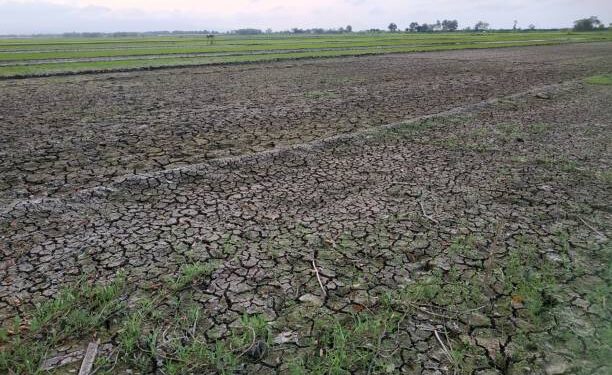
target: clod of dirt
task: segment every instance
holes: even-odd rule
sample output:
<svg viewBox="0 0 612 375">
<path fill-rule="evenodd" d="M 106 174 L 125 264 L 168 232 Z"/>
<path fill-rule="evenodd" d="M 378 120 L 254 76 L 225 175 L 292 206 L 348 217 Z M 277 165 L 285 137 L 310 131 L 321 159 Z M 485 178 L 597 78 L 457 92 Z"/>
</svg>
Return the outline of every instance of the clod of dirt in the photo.
<svg viewBox="0 0 612 375">
<path fill-rule="evenodd" d="M 312 294 L 306 294 L 299 297 L 299 301 L 311 304 L 317 306 L 322 306 L 323 302 L 321 298 L 316 296 Z"/>
<path fill-rule="evenodd" d="M 549 94 L 545 93 L 538 93 L 534 96 L 541 99 L 551 99 L 551 96 Z"/>
<path fill-rule="evenodd" d="M 293 342 L 297 343 L 298 340 L 297 333 L 292 331 L 285 331 L 287 332 L 282 332 L 275 337 L 273 341 L 274 343 L 278 345 Z"/>
<path fill-rule="evenodd" d="M 567 373 L 569 367 L 567 362 L 561 357 L 553 354 L 554 355 L 549 356 L 548 363 L 545 368 L 546 375 L 559 375 Z"/>
</svg>

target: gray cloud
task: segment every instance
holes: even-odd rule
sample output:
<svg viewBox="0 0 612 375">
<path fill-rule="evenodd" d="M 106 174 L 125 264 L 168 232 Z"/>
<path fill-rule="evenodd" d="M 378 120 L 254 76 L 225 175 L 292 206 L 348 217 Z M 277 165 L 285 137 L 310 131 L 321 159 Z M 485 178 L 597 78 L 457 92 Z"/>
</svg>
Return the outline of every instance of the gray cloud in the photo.
<svg viewBox="0 0 612 375">
<path fill-rule="evenodd" d="M 303 12 L 305 2 L 299 3 L 303 9 L 298 11 L 297 3 L 287 2 L 283 5 L 265 9 L 261 6 L 268 0 L 251 0 L 249 9 L 238 9 L 230 14 L 219 15 L 206 13 L 206 6 L 199 6 L 197 12 L 189 9 L 178 9 L 174 11 L 148 11 L 144 9 L 118 10 L 103 6 L 79 6 L 77 1 L 64 5 L 43 1 L 32 0 L 28 1 L 0 0 L 0 34 L 59 33 L 73 31 L 131 31 L 189 29 L 208 29 L 227 30 L 242 27 L 272 28 L 277 30 L 295 27 L 336 27 L 352 24 L 355 29 L 384 28 L 390 22 L 396 22 L 401 29 L 407 27 L 410 22 L 434 22 L 438 19 L 450 18 L 459 20 L 461 27 L 472 25 L 479 20 L 486 20 L 496 27 L 511 27 L 515 18 L 523 28 L 532 23 L 540 27 L 569 27 L 574 19 L 596 15 L 605 22 L 612 22 L 612 0 L 538 0 L 439 0 L 435 1 L 417 0 L 340 0 L 314 3 Z"/>
<path fill-rule="evenodd" d="M 101 31 L 105 32 L 122 31 L 170 30 L 179 29 L 203 29 L 200 19 L 172 12 L 145 13 L 136 9 L 125 11 L 115 11 L 109 8 L 100 6 L 87 6 L 83 7 L 68 5 L 61 5 L 43 1 L 29 2 L 24 3 L 12 1 L 4 2 L 0 1 L 0 14 L 2 18 L 0 25 L 0 34 L 23 34 L 76 32 L 90 32 Z"/>
</svg>

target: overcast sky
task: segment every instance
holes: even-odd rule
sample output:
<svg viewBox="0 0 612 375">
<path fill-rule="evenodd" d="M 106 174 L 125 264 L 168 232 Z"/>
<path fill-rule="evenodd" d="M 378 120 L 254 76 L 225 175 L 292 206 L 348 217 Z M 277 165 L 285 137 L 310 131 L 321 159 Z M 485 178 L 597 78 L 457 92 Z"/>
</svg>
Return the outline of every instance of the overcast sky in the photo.
<svg viewBox="0 0 612 375">
<path fill-rule="evenodd" d="M 403 30 L 411 21 L 431 23 L 438 19 L 458 19 L 461 28 L 474 25 L 478 20 L 488 21 L 494 28 L 510 28 L 516 18 L 522 28 L 532 24 L 544 28 L 571 26 L 575 19 L 597 15 L 606 25 L 612 21 L 612 0 L 216 0 L 0 0 L 0 34 L 57 33 L 75 31 L 127 31 L 215 29 L 221 31 L 247 27 L 282 30 L 294 27 L 307 28 L 315 27 L 334 28 L 351 24 L 355 30 L 374 28 L 384 28 L 393 21 Z"/>
</svg>

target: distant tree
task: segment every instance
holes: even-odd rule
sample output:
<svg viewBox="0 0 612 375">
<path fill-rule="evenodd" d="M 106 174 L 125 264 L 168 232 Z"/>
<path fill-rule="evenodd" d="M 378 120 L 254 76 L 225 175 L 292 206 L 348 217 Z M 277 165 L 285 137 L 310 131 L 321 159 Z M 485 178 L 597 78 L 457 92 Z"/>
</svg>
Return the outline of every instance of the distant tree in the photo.
<svg viewBox="0 0 612 375">
<path fill-rule="evenodd" d="M 416 32 L 419 26 L 420 25 L 416 22 L 411 22 L 409 26 L 409 30 L 412 32 Z"/>
<path fill-rule="evenodd" d="M 272 34 L 273 32 L 274 31 L 270 28 L 266 29 L 265 33 L 268 34 Z"/>
<path fill-rule="evenodd" d="M 514 20 L 513 29 L 515 31 L 517 30 L 517 26 L 518 22 L 517 20 Z"/>
<path fill-rule="evenodd" d="M 574 30 L 577 31 L 591 31 L 601 24 L 600 20 L 595 16 L 591 16 L 591 17 L 583 19 L 576 20 L 574 23 Z"/>
<path fill-rule="evenodd" d="M 345 28 L 345 30 L 347 33 L 351 33 L 353 30 L 353 29 L 351 25 L 347 25 Z"/>
<path fill-rule="evenodd" d="M 489 24 L 489 23 L 483 21 L 479 21 L 474 27 L 474 30 L 479 31 L 483 31 L 488 29 L 490 25 Z"/>
<path fill-rule="evenodd" d="M 437 20 L 435 24 L 430 25 L 432 31 L 438 31 L 442 30 L 442 25 L 440 20 Z"/>
<path fill-rule="evenodd" d="M 424 23 L 421 25 L 417 26 L 417 32 L 428 32 L 433 31 L 433 25 L 429 25 L 429 24 Z"/>
<path fill-rule="evenodd" d="M 532 31 L 536 29 L 536 25 L 532 24 L 531 23 L 528 27 L 528 29 Z"/>
<path fill-rule="evenodd" d="M 238 29 L 234 31 L 236 34 L 241 35 L 251 35 L 262 34 L 262 32 L 260 29 L 250 28 L 246 28 L 242 29 Z"/>
<path fill-rule="evenodd" d="M 443 20 L 442 23 L 442 30 L 447 31 L 456 31 L 458 28 L 458 21 L 456 20 Z"/>
<path fill-rule="evenodd" d="M 134 36 L 138 35 L 138 33 L 130 32 L 115 32 L 111 34 L 114 37 L 127 37 Z"/>
<path fill-rule="evenodd" d="M 396 24 L 392 22 L 388 26 L 389 31 L 392 32 L 396 32 L 398 27 L 397 26 Z"/>
</svg>

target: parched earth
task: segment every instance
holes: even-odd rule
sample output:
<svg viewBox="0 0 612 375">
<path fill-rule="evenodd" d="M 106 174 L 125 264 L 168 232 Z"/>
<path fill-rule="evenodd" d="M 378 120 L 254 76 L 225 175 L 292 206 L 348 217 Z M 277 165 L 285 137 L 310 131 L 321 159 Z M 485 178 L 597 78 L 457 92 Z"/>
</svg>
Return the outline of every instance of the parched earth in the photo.
<svg viewBox="0 0 612 375">
<path fill-rule="evenodd" d="M 551 84 L 609 71 L 612 52 L 609 42 L 566 46 L 406 54 L 299 62 L 177 69 L 148 72 L 18 80 L 0 82 L 0 176 L 0 203 L 22 198 L 65 195 L 83 188 L 104 185 L 127 174 L 157 171 L 231 155 L 242 155 L 304 142 L 416 117 L 523 91 L 535 86 Z"/>
<path fill-rule="evenodd" d="M 33 303 L 48 301 L 62 288 L 82 278 L 102 284 L 122 275 L 129 283 L 120 293 L 128 311 L 142 299 L 159 295 L 167 278 L 185 274 L 185 265 L 205 265 L 205 270 L 176 290 L 176 297 L 156 299 L 158 331 L 143 323 L 136 351 L 127 353 L 124 337 L 129 329 L 116 313 L 95 330 L 111 360 L 97 362 L 100 373 L 167 373 L 183 363 L 182 373 L 297 374 L 301 373 L 514 374 L 609 374 L 612 332 L 611 281 L 611 149 L 612 87 L 583 84 L 583 77 L 612 71 L 611 43 L 384 56 L 268 64 L 1 82 L 2 199 L 0 214 L 0 316 L 5 322 L 19 314 L 27 322 Z M 44 358 L 82 353 L 93 332 L 65 339 Z M 206 356 L 180 357 L 196 343 L 207 348 Z M 227 345 L 232 361 L 219 361 L 219 342 Z M 8 350 L 17 331 L 11 329 L 0 348 Z M 240 345 L 234 341 L 241 331 L 248 339 Z M 196 320 L 190 320 L 188 311 L 198 311 Z"/>
</svg>

